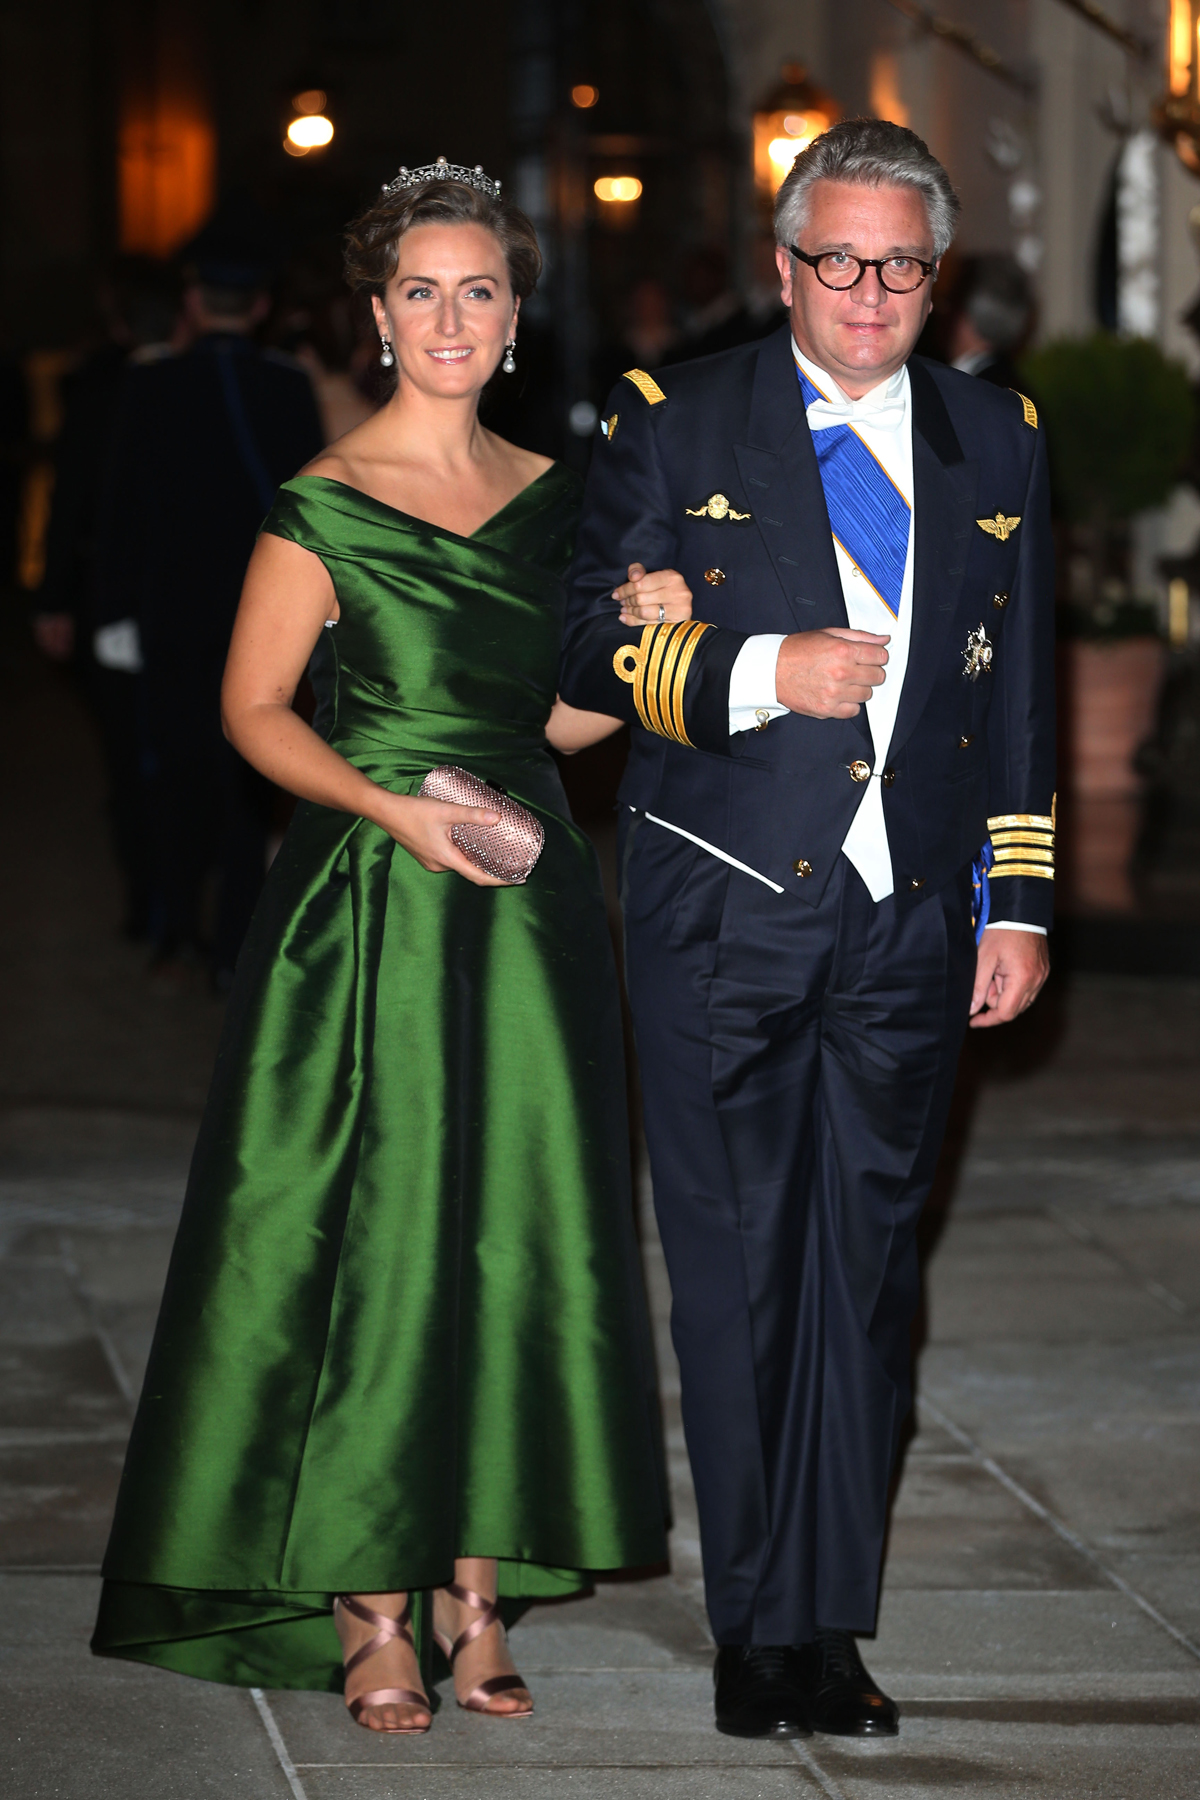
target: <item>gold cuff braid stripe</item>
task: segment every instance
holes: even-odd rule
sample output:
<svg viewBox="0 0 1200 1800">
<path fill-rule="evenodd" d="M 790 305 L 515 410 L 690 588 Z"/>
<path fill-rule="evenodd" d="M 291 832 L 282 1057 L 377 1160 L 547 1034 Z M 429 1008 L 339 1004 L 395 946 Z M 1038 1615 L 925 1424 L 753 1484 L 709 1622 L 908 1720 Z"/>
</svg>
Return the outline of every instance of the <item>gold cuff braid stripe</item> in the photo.
<svg viewBox="0 0 1200 1800">
<path fill-rule="evenodd" d="M 1015 861 L 1030 861 L 1054 865 L 1055 853 L 1053 847 L 1042 847 L 1026 844 L 1016 844 L 994 850 L 996 867 Z"/>
<path fill-rule="evenodd" d="M 1053 849 L 1055 841 L 1055 834 L 1030 828 L 1010 829 L 989 834 L 994 848 L 1004 845 L 1025 843 Z"/>
<path fill-rule="evenodd" d="M 618 678 L 632 686 L 635 706 L 642 725 L 654 734 L 691 747 L 684 723 L 684 695 L 688 671 L 701 635 L 712 627 L 700 621 L 687 621 L 666 625 L 646 625 L 638 645 L 624 644 L 613 655 L 613 669 Z"/>
<path fill-rule="evenodd" d="M 1052 867 L 1026 862 L 1010 862 L 994 866 L 989 873 L 990 881 L 1009 876 L 1034 876 L 1054 881 L 1054 871 Z"/>
<path fill-rule="evenodd" d="M 1006 814 L 994 816 L 987 820 L 989 834 L 1002 829 L 1016 827 L 1029 827 L 1052 832 L 1055 828 L 1054 815 Z"/>
<path fill-rule="evenodd" d="M 691 746 L 691 741 L 687 735 L 684 722 L 684 693 L 688 671 L 697 646 L 703 634 L 709 627 L 702 622 L 693 622 L 689 632 L 681 640 L 680 652 L 675 674 L 672 697 L 672 717 L 678 742 Z"/>
</svg>

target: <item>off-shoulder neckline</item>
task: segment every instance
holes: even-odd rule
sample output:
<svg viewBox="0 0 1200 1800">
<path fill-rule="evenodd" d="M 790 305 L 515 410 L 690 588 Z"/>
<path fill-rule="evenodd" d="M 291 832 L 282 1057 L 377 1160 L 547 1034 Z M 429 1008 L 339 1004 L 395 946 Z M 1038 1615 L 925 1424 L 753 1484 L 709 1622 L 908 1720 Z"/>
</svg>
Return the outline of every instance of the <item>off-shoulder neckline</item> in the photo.
<svg viewBox="0 0 1200 1800">
<path fill-rule="evenodd" d="M 522 488 L 507 502 L 466 537 L 436 523 L 408 513 L 381 500 L 353 484 L 322 475 L 297 475 L 283 486 L 292 487 L 301 482 L 313 482 L 336 488 L 352 495 L 371 506 L 409 523 L 467 543 L 476 541 L 535 489 L 555 475 L 565 471 L 565 467 L 560 461 L 553 461 L 549 467 Z"/>
</svg>

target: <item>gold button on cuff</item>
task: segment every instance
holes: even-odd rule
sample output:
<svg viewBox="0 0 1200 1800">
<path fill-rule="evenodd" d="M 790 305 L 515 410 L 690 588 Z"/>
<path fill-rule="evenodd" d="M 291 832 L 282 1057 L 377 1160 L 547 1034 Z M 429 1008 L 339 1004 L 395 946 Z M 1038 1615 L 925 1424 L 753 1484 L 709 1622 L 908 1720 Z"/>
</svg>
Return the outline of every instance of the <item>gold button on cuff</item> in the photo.
<svg viewBox="0 0 1200 1800">
<path fill-rule="evenodd" d="M 994 608 L 1002 611 L 1009 601 L 1009 594 L 1006 592 L 998 592 L 993 595 L 992 603 Z"/>
<path fill-rule="evenodd" d="M 793 871 L 799 878 L 805 878 L 811 875 L 813 871 L 812 866 L 806 859 L 800 858 L 793 863 Z"/>
<path fill-rule="evenodd" d="M 909 883 L 909 887 L 910 891 L 917 891 L 925 885 L 925 878 L 912 878 Z"/>
<path fill-rule="evenodd" d="M 870 779 L 871 771 L 869 764 L 862 760 L 856 760 L 848 766 L 848 772 L 855 783 L 864 783 Z"/>
<path fill-rule="evenodd" d="M 889 768 L 883 772 L 881 779 L 883 787 L 891 787 L 896 779 L 896 772 L 894 768 Z"/>
<path fill-rule="evenodd" d="M 974 734 L 967 734 L 960 737 L 958 748 L 963 749 L 969 747 L 974 740 Z"/>
<path fill-rule="evenodd" d="M 724 583 L 726 577 L 724 571 L 715 567 L 707 569 L 704 573 L 704 578 L 707 583 L 713 586 L 718 586 Z"/>
</svg>

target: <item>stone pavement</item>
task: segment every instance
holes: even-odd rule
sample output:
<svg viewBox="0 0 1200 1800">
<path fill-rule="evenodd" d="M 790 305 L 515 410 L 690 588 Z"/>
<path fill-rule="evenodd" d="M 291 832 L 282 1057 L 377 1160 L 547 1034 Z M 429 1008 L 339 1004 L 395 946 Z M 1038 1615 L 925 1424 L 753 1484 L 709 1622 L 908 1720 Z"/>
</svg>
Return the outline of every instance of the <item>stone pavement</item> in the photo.
<svg viewBox="0 0 1200 1800">
<path fill-rule="evenodd" d="M 18 1800 L 190 1800 L 194 1796 L 344 1800 L 709 1800 L 808 1795 L 845 1800 L 914 1800 L 953 1794 L 1012 1800 L 1194 1800 L 1200 1778 L 1200 984 L 1092 976 L 1061 982 L 1019 1026 L 968 1046 L 958 1113 L 926 1224 L 927 1292 L 919 1367 L 919 1420 L 897 1491 L 878 1632 L 866 1660 L 903 1706 L 898 1742 L 753 1745 L 719 1737 L 710 1726 L 710 1645 L 700 1600 L 697 1535 L 666 1326 L 666 1279 L 643 1195 L 647 1276 L 656 1319 L 677 1512 L 670 1576 L 602 1584 L 594 1598 L 532 1609 L 512 1637 L 538 1706 L 527 1724 L 478 1719 L 444 1705 L 428 1737 L 405 1744 L 358 1731 L 335 1696 L 232 1691 L 87 1654 L 109 1509 L 153 1319 L 220 1009 L 204 995 L 152 995 L 135 951 L 114 941 L 117 900 L 98 822 L 98 785 L 85 722 L 61 684 L 10 652 L 0 683 L 10 729 L 0 814 L 8 871 L 0 907 L 0 990 L 6 997 L 0 1076 L 0 1784 Z"/>
</svg>

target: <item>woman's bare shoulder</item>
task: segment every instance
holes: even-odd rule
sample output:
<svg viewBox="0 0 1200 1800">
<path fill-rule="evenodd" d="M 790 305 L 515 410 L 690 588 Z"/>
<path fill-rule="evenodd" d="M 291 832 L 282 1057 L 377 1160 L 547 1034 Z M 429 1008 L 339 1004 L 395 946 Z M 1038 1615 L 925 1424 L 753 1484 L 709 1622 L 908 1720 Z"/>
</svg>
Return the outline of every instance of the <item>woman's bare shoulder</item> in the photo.
<svg viewBox="0 0 1200 1800">
<path fill-rule="evenodd" d="M 318 476 L 357 485 L 364 460 L 369 460 L 376 433 L 372 428 L 375 424 L 374 415 L 332 442 L 298 472 L 305 476 Z"/>
</svg>

